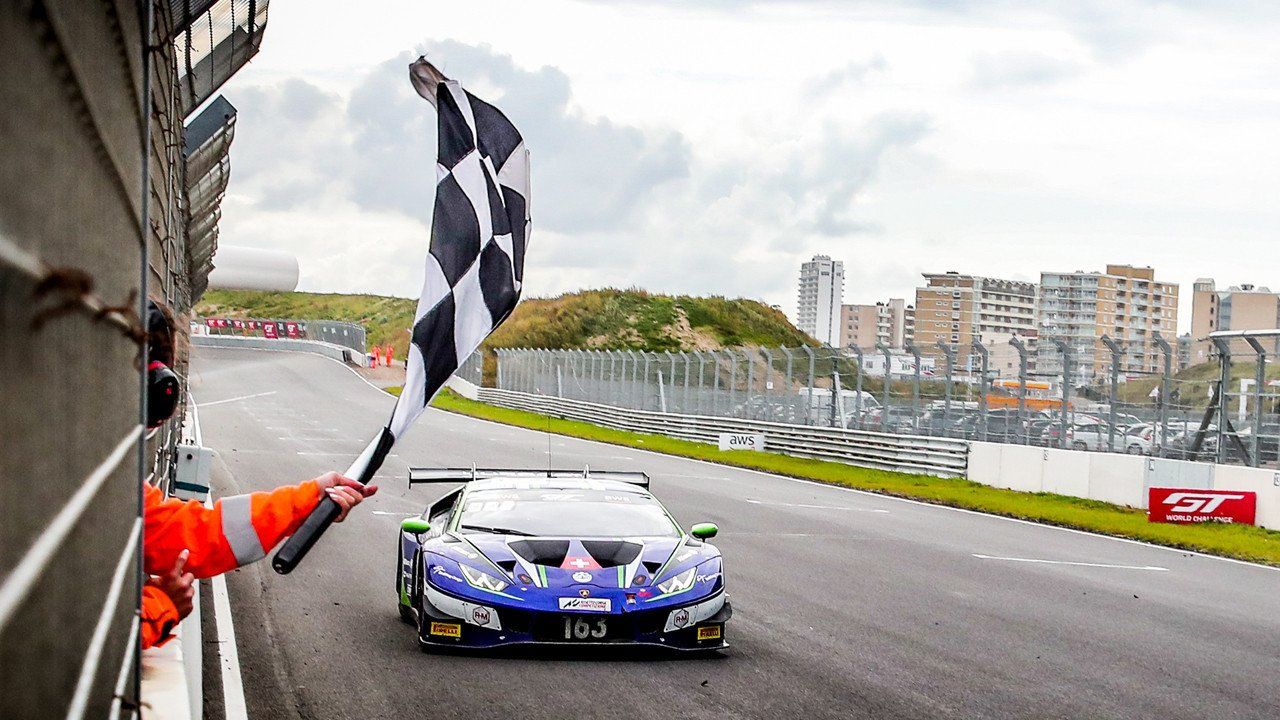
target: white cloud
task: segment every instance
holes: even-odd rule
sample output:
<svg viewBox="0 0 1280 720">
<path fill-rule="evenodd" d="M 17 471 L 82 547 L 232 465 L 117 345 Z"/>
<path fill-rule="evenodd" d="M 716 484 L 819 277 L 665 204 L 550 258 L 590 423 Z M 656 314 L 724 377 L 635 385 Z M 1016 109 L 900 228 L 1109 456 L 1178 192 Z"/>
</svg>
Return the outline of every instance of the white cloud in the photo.
<svg viewBox="0 0 1280 720">
<path fill-rule="evenodd" d="M 1280 283 L 1259 273 L 1278 223 L 1270 200 L 1280 191 L 1280 150 L 1272 141 L 1280 62 L 1272 50 L 1277 10 L 1262 4 L 1226 7 L 1199 1 L 1083 0 L 1079 3 L 808 1 L 755 4 L 642 0 L 608 3 L 484 1 L 456 7 L 389 1 L 376 12 L 352 13 L 345 3 L 320 1 L 274 8 L 262 52 L 225 90 L 240 111 L 222 242 L 277 247 L 299 253 L 306 288 L 415 294 L 420 280 L 433 182 L 434 113 L 412 93 L 405 76 L 408 59 L 423 51 L 510 115 L 524 131 L 534 157 L 534 231 L 529 260 L 528 292 L 542 293 L 609 284 L 685 292 L 746 294 L 790 307 L 798 263 L 816 251 L 843 258 L 848 269 L 847 300 L 910 296 L 921 272 L 952 269 L 1034 279 L 1041 270 L 1099 268 L 1109 260 L 1154 265 L 1160 275 L 1181 282 L 1216 273 L 1223 282 Z M 453 39 L 430 41 L 423 29 Z"/>
</svg>

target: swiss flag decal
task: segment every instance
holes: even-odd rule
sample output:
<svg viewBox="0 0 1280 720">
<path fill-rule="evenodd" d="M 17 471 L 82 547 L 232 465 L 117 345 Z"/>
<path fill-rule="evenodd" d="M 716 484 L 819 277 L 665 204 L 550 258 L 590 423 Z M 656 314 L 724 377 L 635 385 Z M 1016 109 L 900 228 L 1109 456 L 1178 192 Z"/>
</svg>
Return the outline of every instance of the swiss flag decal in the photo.
<svg viewBox="0 0 1280 720">
<path fill-rule="evenodd" d="M 567 556 L 560 567 L 563 569 L 573 571 L 594 570 L 598 570 L 602 567 L 590 556 L 579 556 L 571 557 Z"/>
</svg>

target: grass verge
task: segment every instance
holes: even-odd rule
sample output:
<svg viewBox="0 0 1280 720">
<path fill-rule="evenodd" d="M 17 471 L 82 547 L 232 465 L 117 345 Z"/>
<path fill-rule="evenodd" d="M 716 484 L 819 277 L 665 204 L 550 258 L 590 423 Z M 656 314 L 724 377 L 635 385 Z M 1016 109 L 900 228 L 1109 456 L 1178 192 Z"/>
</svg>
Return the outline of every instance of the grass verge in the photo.
<svg viewBox="0 0 1280 720">
<path fill-rule="evenodd" d="M 1147 522 L 1145 511 L 1121 507 L 1102 502 L 1045 493 L 1027 493 L 995 488 L 968 481 L 862 468 L 841 463 L 765 452 L 739 451 L 720 452 L 715 446 L 660 436 L 615 430 L 581 422 L 499 407 L 468 400 L 446 389 L 435 398 L 432 405 L 440 409 L 505 424 L 585 439 L 854 488 L 889 495 L 1099 533 L 1272 565 L 1280 567 L 1280 533 L 1245 525 L 1174 525 Z"/>
</svg>

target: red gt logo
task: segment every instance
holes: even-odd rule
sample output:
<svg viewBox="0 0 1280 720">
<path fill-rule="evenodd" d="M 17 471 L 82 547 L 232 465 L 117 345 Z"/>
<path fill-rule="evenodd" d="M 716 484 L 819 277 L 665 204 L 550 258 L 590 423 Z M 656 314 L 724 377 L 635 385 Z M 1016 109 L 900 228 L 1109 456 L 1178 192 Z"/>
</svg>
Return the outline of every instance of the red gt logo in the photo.
<svg viewBox="0 0 1280 720">
<path fill-rule="evenodd" d="M 1149 489 L 1148 518 L 1151 522 L 1184 523 L 1213 522 L 1254 524 L 1256 515 L 1256 493 L 1249 491 L 1222 491 L 1182 488 L 1161 488 L 1153 487 Z"/>
</svg>

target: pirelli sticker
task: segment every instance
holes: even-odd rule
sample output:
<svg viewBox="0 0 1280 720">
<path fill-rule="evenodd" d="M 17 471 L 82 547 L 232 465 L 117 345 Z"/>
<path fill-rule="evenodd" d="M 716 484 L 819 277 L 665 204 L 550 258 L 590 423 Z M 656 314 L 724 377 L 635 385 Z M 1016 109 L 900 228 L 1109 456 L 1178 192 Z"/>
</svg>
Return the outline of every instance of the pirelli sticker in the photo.
<svg viewBox="0 0 1280 720">
<path fill-rule="evenodd" d="M 712 640 L 719 640 L 722 636 L 722 629 L 720 625 L 713 625 L 709 626 L 704 626 L 697 628 L 697 641 Z"/>
<path fill-rule="evenodd" d="M 429 627 L 429 634 L 433 636 L 437 636 L 453 638 L 460 638 L 461 634 L 461 624 L 438 622 L 432 622 Z"/>
</svg>

